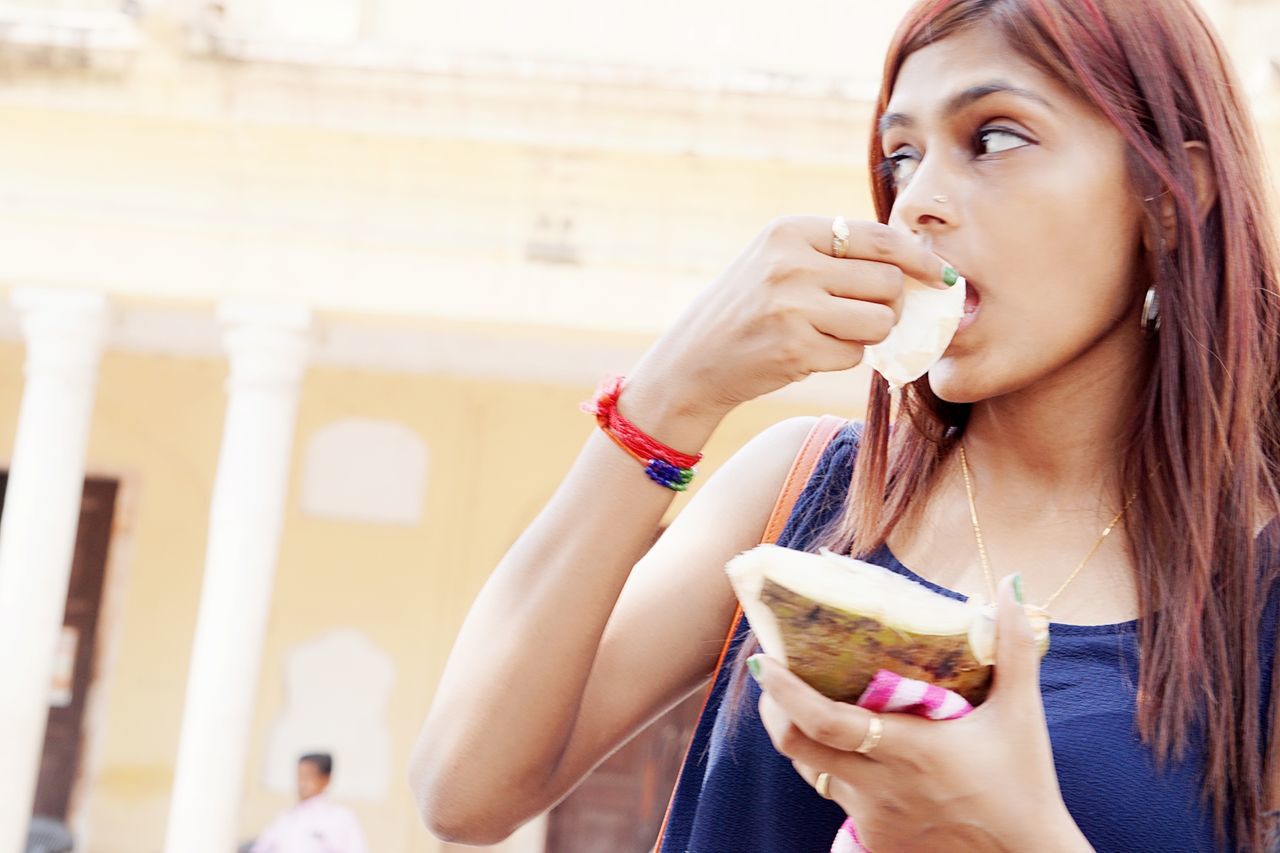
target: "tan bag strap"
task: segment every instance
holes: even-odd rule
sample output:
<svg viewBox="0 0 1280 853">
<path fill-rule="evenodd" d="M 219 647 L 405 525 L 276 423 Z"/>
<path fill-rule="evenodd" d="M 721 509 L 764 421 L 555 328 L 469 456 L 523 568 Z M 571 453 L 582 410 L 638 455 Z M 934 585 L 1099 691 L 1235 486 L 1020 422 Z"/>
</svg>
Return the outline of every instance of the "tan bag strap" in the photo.
<svg viewBox="0 0 1280 853">
<path fill-rule="evenodd" d="M 776 501 L 762 538 L 761 544 L 776 543 L 790 516 L 795 504 L 826 449 L 848 421 L 835 415 L 823 415 L 815 423 L 795 459 Z M 707 705 L 743 616 L 742 608 L 738 606 L 731 621 L 697 719 L 700 721 L 707 710 Z M 652 853 L 660 850 L 671 813 L 675 793 L 673 789 Z M 688 759 L 688 747 L 677 774 L 678 780 Z"/>
<path fill-rule="evenodd" d="M 822 415 L 814 425 L 797 455 L 777 499 L 761 540 L 761 544 L 775 544 L 782 533 L 800 495 L 812 476 L 813 472 L 825 451 L 848 421 L 833 415 Z M 729 627 L 712 678 L 713 687 L 743 616 L 742 607 L 738 605 Z"/>
<path fill-rule="evenodd" d="M 831 442 L 848 421 L 835 415 L 823 415 L 816 422 L 799 451 L 776 502 L 763 536 L 762 543 L 776 543 L 782 532 L 801 493 L 808 482 L 821 457 Z"/>
</svg>

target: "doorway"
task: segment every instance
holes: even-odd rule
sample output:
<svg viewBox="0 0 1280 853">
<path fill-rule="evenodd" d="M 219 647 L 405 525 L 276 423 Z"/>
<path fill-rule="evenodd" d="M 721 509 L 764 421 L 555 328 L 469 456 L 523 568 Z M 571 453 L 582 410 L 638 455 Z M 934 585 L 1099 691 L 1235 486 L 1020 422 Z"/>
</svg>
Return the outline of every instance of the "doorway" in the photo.
<svg viewBox="0 0 1280 853">
<path fill-rule="evenodd" d="M 108 553 L 119 485 L 117 480 L 90 478 L 85 481 L 79 524 L 69 582 L 66 607 L 49 696 L 49 712 L 32 815 L 42 815 L 68 822 L 73 788 L 79 773 L 83 748 L 83 728 L 87 694 L 94 677 L 98 624 L 102 601 Z M 0 514 L 7 489 L 8 472 L 0 472 Z"/>
<path fill-rule="evenodd" d="M 596 769 L 564 800 L 549 814 L 546 853 L 647 853 L 653 848 L 684 756 L 705 697 L 705 691 L 699 690 L 657 720 Z"/>
</svg>

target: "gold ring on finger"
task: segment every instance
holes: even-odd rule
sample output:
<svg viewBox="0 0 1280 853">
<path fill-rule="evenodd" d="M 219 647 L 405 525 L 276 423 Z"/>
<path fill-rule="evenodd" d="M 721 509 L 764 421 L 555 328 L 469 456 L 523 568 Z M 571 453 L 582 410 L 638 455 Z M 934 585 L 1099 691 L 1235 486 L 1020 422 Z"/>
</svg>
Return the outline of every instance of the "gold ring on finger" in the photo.
<svg viewBox="0 0 1280 853">
<path fill-rule="evenodd" d="M 879 744 L 881 740 L 883 732 L 883 724 L 881 719 L 878 715 L 874 715 L 870 718 L 867 732 L 862 742 L 855 748 L 855 752 L 866 755 L 875 749 Z"/>
<path fill-rule="evenodd" d="M 816 779 L 814 787 L 818 794 L 825 799 L 831 799 L 829 791 L 831 776 L 828 772 L 821 772 Z"/>
<path fill-rule="evenodd" d="M 848 225 L 843 216 L 836 216 L 833 221 L 832 226 L 833 239 L 832 246 L 832 253 L 835 258 L 847 258 L 850 232 Z"/>
</svg>

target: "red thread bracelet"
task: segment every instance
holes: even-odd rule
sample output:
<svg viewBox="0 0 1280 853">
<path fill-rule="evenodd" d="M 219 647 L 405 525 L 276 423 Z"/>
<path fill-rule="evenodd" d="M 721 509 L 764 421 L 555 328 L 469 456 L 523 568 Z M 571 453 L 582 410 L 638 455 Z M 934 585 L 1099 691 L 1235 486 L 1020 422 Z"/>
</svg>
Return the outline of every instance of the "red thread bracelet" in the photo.
<svg viewBox="0 0 1280 853">
<path fill-rule="evenodd" d="M 616 376 L 607 379 L 600 385 L 592 401 L 581 405 L 583 411 L 595 416 L 599 427 L 632 456 L 644 464 L 658 458 L 679 469 L 691 469 L 703 458 L 702 454 L 686 454 L 674 449 L 644 433 L 617 410 L 617 402 L 625 383 L 625 376 Z"/>
</svg>

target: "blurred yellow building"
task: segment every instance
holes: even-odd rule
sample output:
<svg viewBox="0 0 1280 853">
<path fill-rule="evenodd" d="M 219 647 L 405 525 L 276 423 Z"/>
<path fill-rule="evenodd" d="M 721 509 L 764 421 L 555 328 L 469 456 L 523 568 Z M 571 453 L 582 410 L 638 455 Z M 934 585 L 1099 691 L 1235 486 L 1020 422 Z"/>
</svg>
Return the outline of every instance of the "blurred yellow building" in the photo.
<svg viewBox="0 0 1280 853">
<path fill-rule="evenodd" d="M 84 850 L 100 853 L 232 851 L 291 801 L 294 760 L 314 748 L 335 753 L 334 797 L 355 811 L 377 853 L 449 850 L 420 827 L 405 781 L 407 756 L 468 603 L 505 550 L 548 498 L 594 425 L 576 406 L 606 373 L 624 371 L 769 218 L 798 211 L 871 218 L 865 160 L 870 100 L 902 1 L 595 5 L 578 2 L 433 4 L 412 0 L 30 0 L 0 3 L 0 288 L 0 449 L 11 449 L 0 545 L 0 730 L 35 733 L 0 747 L 0 853 L 19 848 L 32 808 L 66 820 Z M 1280 1 L 1208 3 L 1248 84 L 1273 162 L 1280 153 L 1280 74 L 1271 33 L 1280 32 Z M 810 379 L 735 412 L 707 449 L 707 472 L 763 426 L 796 413 L 860 414 L 867 379 L 861 371 Z M 509 851 L 620 849 L 587 846 L 591 822 L 568 815 L 537 820 L 504 846 Z M 635 761 L 665 767 L 683 744 L 660 743 Z M 644 813 L 660 812 L 667 791 L 645 789 Z"/>
</svg>

